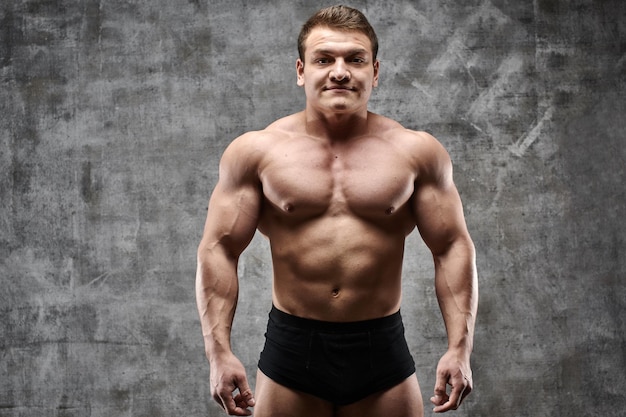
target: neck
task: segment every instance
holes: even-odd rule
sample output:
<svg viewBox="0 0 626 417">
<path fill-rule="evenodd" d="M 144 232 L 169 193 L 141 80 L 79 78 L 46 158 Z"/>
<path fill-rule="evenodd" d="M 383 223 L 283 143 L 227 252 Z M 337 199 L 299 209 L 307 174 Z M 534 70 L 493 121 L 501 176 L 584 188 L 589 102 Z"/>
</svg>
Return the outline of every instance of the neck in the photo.
<svg viewBox="0 0 626 417">
<path fill-rule="evenodd" d="M 368 121 L 370 114 L 367 110 L 357 113 L 336 113 L 324 114 L 312 111 L 308 109 L 304 112 L 307 134 L 316 137 L 325 138 L 334 141 L 344 141 L 365 134 L 368 129 Z"/>
</svg>

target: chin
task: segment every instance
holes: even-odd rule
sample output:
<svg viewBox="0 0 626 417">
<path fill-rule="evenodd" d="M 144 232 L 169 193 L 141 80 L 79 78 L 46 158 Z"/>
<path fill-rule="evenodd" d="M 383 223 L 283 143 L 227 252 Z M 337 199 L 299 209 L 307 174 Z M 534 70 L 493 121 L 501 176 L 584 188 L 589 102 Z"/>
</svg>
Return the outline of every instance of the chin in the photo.
<svg viewBox="0 0 626 417">
<path fill-rule="evenodd" d="M 337 111 L 342 110 L 355 110 L 358 106 L 354 105 L 354 103 L 352 103 L 344 101 L 334 101 L 328 104 L 329 109 L 330 108 Z"/>
</svg>

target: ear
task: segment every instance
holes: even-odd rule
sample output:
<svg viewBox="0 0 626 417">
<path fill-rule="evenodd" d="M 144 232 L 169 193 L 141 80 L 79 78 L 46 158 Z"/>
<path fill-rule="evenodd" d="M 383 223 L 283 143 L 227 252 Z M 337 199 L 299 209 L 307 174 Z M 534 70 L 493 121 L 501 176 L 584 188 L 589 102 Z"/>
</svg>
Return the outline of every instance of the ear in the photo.
<svg viewBox="0 0 626 417">
<path fill-rule="evenodd" d="M 372 87 L 376 87 L 378 86 L 379 70 L 380 63 L 379 60 L 376 60 L 373 65 L 374 65 L 374 75 L 373 80 Z"/>
<path fill-rule="evenodd" d="M 304 86 L 304 72 L 303 74 L 304 68 L 304 64 L 301 59 L 297 59 L 296 64 L 297 84 L 299 86 Z"/>
</svg>

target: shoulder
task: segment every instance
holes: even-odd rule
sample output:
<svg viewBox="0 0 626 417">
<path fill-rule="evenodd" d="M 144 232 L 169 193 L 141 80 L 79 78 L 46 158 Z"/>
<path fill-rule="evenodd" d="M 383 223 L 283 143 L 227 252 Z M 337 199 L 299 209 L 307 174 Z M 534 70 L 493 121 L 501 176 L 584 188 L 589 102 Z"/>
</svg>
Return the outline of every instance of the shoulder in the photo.
<svg viewBox="0 0 626 417">
<path fill-rule="evenodd" d="M 444 184 L 452 181 L 452 163 L 449 154 L 440 141 L 427 132 L 405 129 L 405 134 L 406 140 L 414 142 L 413 155 L 417 164 L 419 173 L 418 180 L 424 183 L 431 182 Z"/>
<path fill-rule="evenodd" d="M 407 142 L 408 144 L 425 146 L 437 148 L 441 145 L 437 139 L 430 134 L 424 131 L 417 131 L 406 128 L 398 122 L 390 118 L 374 113 L 368 113 L 370 129 L 383 136 Z"/>
<path fill-rule="evenodd" d="M 416 156 L 422 156 L 429 160 L 433 158 L 436 160 L 450 158 L 446 150 L 439 140 L 429 133 L 424 131 L 417 131 L 403 128 L 401 133 L 399 133 L 399 137 L 403 139 L 408 144 L 414 148 L 418 155 Z"/>
<path fill-rule="evenodd" d="M 396 146 L 401 147 L 405 154 L 415 160 L 418 165 L 427 165 L 435 163 L 446 163 L 450 160 L 448 153 L 440 141 L 428 132 L 413 130 L 406 128 L 396 121 L 379 115 L 373 115 L 373 121 L 379 134 Z"/>
<path fill-rule="evenodd" d="M 418 173 L 418 178 L 422 181 L 434 180 L 437 181 L 451 176 L 452 165 L 450 157 L 447 151 L 440 141 L 428 132 L 408 129 L 396 121 L 381 116 L 377 116 L 377 122 L 380 134 L 391 144 L 408 157 Z"/>
<path fill-rule="evenodd" d="M 290 135 L 290 131 L 289 124 L 294 124 L 293 118 L 289 116 L 278 120 L 269 125 L 265 129 L 247 132 L 236 138 L 229 144 L 224 152 L 222 159 L 227 161 L 232 158 L 240 159 L 244 159 L 249 163 L 260 161 L 267 152 L 280 141 L 287 139 Z"/>
<path fill-rule="evenodd" d="M 279 144 L 289 139 L 292 135 L 293 126 L 297 124 L 295 114 L 278 120 L 262 130 L 250 131 L 245 133 L 231 141 L 224 151 L 220 161 L 220 172 L 228 171 L 237 175 L 256 175 L 260 167 L 273 149 L 276 149 Z"/>
<path fill-rule="evenodd" d="M 297 132 L 301 130 L 304 124 L 304 112 L 299 112 L 279 119 L 275 121 L 269 125 L 264 129 L 265 132 L 279 134 L 282 132 L 284 134 Z"/>
<path fill-rule="evenodd" d="M 264 140 L 262 132 L 258 131 L 251 131 L 245 133 L 231 141 L 224 151 L 222 156 L 220 165 L 229 166 L 236 163 L 237 161 L 244 162 L 249 165 L 257 156 L 258 150 L 262 148 L 259 143 Z"/>
</svg>

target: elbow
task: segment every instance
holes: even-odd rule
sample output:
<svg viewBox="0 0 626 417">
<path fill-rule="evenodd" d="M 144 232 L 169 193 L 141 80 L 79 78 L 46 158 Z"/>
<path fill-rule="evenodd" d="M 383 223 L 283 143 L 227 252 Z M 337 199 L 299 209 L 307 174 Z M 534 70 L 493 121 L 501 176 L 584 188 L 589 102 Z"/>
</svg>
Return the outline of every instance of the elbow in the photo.
<svg viewBox="0 0 626 417">
<path fill-rule="evenodd" d="M 220 242 L 214 242 L 203 240 L 200 244 L 197 251 L 197 262 L 196 277 L 197 283 L 211 281 L 224 274 L 236 270 L 239 257 L 239 254 L 231 250 Z"/>
<path fill-rule="evenodd" d="M 236 262 L 239 255 L 229 248 L 230 246 L 224 243 L 224 239 L 210 241 L 206 239 L 203 239 L 200 244 L 197 250 L 197 261 L 198 265 L 214 262 L 217 259 L 228 259 Z"/>
<path fill-rule="evenodd" d="M 462 234 L 448 240 L 443 244 L 431 247 L 431 251 L 435 260 L 442 260 L 451 257 L 458 257 L 460 256 L 469 260 L 473 263 L 475 263 L 476 253 L 474 243 L 468 234 Z"/>
</svg>

